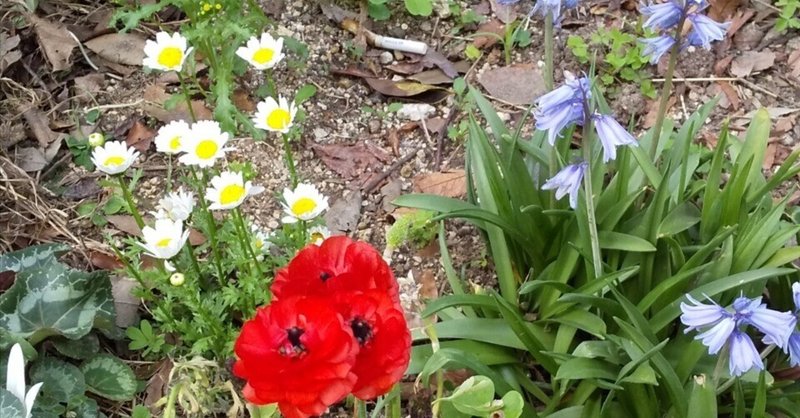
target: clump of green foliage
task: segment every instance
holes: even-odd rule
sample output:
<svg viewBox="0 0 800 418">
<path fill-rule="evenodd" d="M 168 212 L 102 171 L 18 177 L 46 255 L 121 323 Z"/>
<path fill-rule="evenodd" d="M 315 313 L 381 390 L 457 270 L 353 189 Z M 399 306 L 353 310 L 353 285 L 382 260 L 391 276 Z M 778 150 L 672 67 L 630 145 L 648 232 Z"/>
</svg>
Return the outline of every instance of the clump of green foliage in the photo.
<svg viewBox="0 0 800 418">
<path fill-rule="evenodd" d="M 775 4 L 775 6 L 780 8 L 780 13 L 775 24 L 775 30 L 782 33 L 790 29 L 800 29 L 800 4 L 800 0 L 778 0 Z"/>
<path fill-rule="evenodd" d="M 598 79 L 607 89 L 619 80 L 640 84 L 641 93 L 650 98 L 656 98 L 656 91 L 648 73 L 644 71 L 649 62 L 642 52 L 642 46 L 638 43 L 636 34 L 626 33 L 617 28 L 610 29 L 600 28 L 591 35 L 588 44 L 581 36 L 570 35 L 567 41 L 567 46 L 575 57 L 583 64 L 589 63 L 595 55 L 602 56 L 602 61 L 597 62 Z"/>
<path fill-rule="evenodd" d="M 391 15 L 390 2 L 393 0 L 368 0 L 368 12 L 370 17 L 375 20 L 387 20 Z M 415 16 L 430 16 L 433 11 L 433 0 L 404 0 L 404 6 L 408 13 Z"/>
<path fill-rule="evenodd" d="M 388 248 L 397 248 L 406 243 L 415 248 L 422 248 L 429 244 L 436 236 L 438 230 L 435 223 L 431 222 L 434 216 L 434 212 L 422 210 L 418 210 L 406 215 L 400 216 L 390 228 L 386 236 Z"/>
</svg>

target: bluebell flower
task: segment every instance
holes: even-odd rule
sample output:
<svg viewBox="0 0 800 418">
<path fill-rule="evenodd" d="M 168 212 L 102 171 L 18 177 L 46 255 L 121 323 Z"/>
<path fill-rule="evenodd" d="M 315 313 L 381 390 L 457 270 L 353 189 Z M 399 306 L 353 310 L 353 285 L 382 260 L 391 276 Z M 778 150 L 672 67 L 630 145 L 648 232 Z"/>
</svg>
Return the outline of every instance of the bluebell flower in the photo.
<svg viewBox="0 0 800 418">
<path fill-rule="evenodd" d="M 521 0 L 496 0 L 496 3 L 500 5 L 508 6 L 513 5 L 519 2 Z"/>
<path fill-rule="evenodd" d="M 668 30 L 678 24 L 682 17 L 684 12 L 684 6 L 674 0 L 670 0 L 666 2 L 657 4 L 640 4 L 640 12 L 648 18 L 643 25 L 648 28 L 658 31 Z"/>
<path fill-rule="evenodd" d="M 531 15 L 538 14 L 545 18 L 548 14 L 552 14 L 553 22 L 558 22 L 560 17 L 561 7 L 561 0 L 538 0 L 530 13 Z"/>
<path fill-rule="evenodd" d="M 742 296 L 733 301 L 731 311 L 716 304 L 704 304 L 687 295 L 690 304 L 681 302 L 681 320 L 687 327 L 685 333 L 695 329 L 708 328 L 696 337 L 709 349 L 709 354 L 717 354 L 727 344 L 730 353 L 729 368 L 732 375 L 738 376 L 753 367 L 764 368 L 750 338 L 742 329 L 749 325 L 753 326 L 765 335 L 764 344 L 774 344 L 786 350 L 797 320 L 791 312 L 780 312 L 769 309 L 761 302 L 761 297 L 750 299 Z"/>
<path fill-rule="evenodd" d="M 542 187 L 543 190 L 556 190 L 555 198 L 559 200 L 569 193 L 570 208 L 577 209 L 578 198 L 579 192 L 585 172 L 588 166 L 587 162 L 579 162 L 565 167 L 561 170 L 553 177 L 547 180 Z"/>
<path fill-rule="evenodd" d="M 594 114 L 592 118 L 604 151 L 603 162 L 607 162 L 616 158 L 616 147 L 625 145 L 638 146 L 638 141 L 621 125 L 612 117 L 608 115 L 598 114 Z"/>
<path fill-rule="evenodd" d="M 790 365 L 793 367 L 800 366 L 800 332 L 794 330 L 790 337 L 785 351 L 790 357 Z M 796 282 L 792 284 L 793 299 L 795 306 L 795 316 L 800 312 L 800 282 Z"/>
<path fill-rule="evenodd" d="M 642 53 L 645 57 L 649 57 L 651 64 L 657 64 L 661 57 L 671 49 L 675 43 L 675 40 L 671 35 L 664 34 L 657 37 L 651 38 L 640 38 L 639 40 L 644 46 Z"/>
<path fill-rule="evenodd" d="M 582 124 L 584 120 L 584 105 L 591 96 L 590 81 L 585 77 L 577 78 L 568 75 L 565 84 L 536 100 L 537 108 L 534 114 L 536 121 L 535 125 L 537 129 L 548 132 L 548 142 L 553 145 L 563 129 L 573 123 Z"/>
<path fill-rule="evenodd" d="M 711 41 L 720 41 L 724 39 L 728 28 L 731 24 L 730 22 L 720 23 L 704 15 L 693 13 L 687 17 L 692 24 L 692 29 L 687 37 L 687 41 L 690 45 L 701 46 L 706 49 L 711 49 Z"/>
</svg>

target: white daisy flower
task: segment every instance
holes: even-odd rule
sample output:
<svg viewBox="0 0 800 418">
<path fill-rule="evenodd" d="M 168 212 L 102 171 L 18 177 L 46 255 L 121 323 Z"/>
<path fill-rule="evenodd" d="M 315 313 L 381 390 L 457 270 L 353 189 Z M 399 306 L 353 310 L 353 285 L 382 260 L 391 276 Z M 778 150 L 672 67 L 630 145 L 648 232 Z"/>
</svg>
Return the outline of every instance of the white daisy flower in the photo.
<svg viewBox="0 0 800 418">
<path fill-rule="evenodd" d="M 297 108 L 293 102 L 289 102 L 286 98 L 279 96 L 277 103 L 274 98 L 270 97 L 257 104 L 257 110 L 253 118 L 254 126 L 259 129 L 283 133 L 288 132 L 292 125 L 297 112 Z"/>
<path fill-rule="evenodd" d="M 152 69 L 164 71 L 181 71 L 184 61 L 194 48 L 187 48 L 187 40 L 181 34 L 177 33 L 170 35 L 165 32 L 157 32 L 155 41 L 147 40 L 144 49 L 145 57 L 143 61 L 143 65 Z"/>
<path fill-rule="evenodd" d="M 192 192 L 186 191 L 182 187 L 176 192 L 171 192 L 158 201 L 157 210 L 155 214 L 157 219 L 165 218 L 175 221 L 184 221 L 189 218 L 194 208 L 194 196 Z"/>
<path fill-rule="evenodd" d="M 253 246 L 256 252 L 263 254 L 268 253 L 271 246 L 272 246 L 272 242 L 270 241 L 272 234 L 265 231 L 261 228 L 256 225 L 251 225 L 251 233 Z"/>
<path fill-rule="evenodd" d="M 182 150 L 185 154 L 180 156 L 179 161 L 184 164 L 191 165 L 196 165 L 200 167 L 212 167 L 215 163 L 217 159 L 224 157 L 226 151 L 232 150 L 224 147 L 229 139 L 228 133 L 223 132 L 216 121 L 205 120 L 194 123 L 188 133 L 183 139 Z"/>
<path fill-rule="evenodd" d="M 314 244 L 320 246 L 325 239 L 331 236 L 330 230 L 325 226 L 315 226 L 310 228 L 308 232 L 310 240 L 309 241 Z"/>
<path fill-rule="evenodd" d="M 154 141 L 156 145 L 156 151 L 168 154 L 177 154 L 181 152 L 184 139 L 190 134 L 190 126 L 184 121 L 180 120 L 178 121 L 173 121 L 168 124 L 163 126 L 159 129 Z"/>
<path fill-rule="evenodd" d="M 300 220 L 307 221 L 315 218 L 328 208 L 328 199 L 319 192 L 315 186 L 305 183 L 301 183 L 293 190 L 285 188 L 283 194 L 284 201 L 283 205 L 286 216 L 281 220 L 285 223 L 294 223 Z"/>
<path fill-rule="evenodd" d="M 251 181 L 244 182 L 243 176 L 241 172 L 235 172 L 225 171 L 211 179 L 211 186 L 206 191 L 206 200 L 210 202 L 209 210 L 220 210 L 231 209 L 239 206 L 244 201 L 246 197 L 259 194 L 265 190 L 260 186 L 253 186 Z"/>
<path fill-rule="evenodd" d="M 150 256 L 161 259 L 169 259 L 178 254 L 187 241 L 189 234 L 189 230 L 183 231 L 183 222 L 166 219 L 157 219 L 154 227 L 145 226 L 142 231 L 144 242 L 139 244 Z"/>
<path fill-rule="evenodd" d="M 127 170 L 138 157 L 141 154 L 133 148 L 128 146 L 122 141 L 107 142 L 102 146 L 94 147 L 91 159 L 97 169 L 107 174 L 113 175 L 121 173 Z"/>
<path fill-rule="evenodd" d="M 258 70 L 264 70 L 272 68 L 284 58 L 282 51 L 283 43 L 283 38 L 274 39 L 269 33 L 262 33 L 260 40 L 254 36 L 249 39 L 246 45 L 237 49 L 236 54 L 240 57 L 245 60 Z"/>
<path fill-rule="evenodd" d="M 36 398 L 43 383 L 38 383 L 34 385 L 26 392 L 25 372 L 25 361 L 21 346 L 18 343 L 13 345 L 9 354 L 7 365 L 6 385 L 5 390 L 15 396 L 24 407 L 24 413 L 26 418 L 30 418 L 32 409 Z"/>
</svg>

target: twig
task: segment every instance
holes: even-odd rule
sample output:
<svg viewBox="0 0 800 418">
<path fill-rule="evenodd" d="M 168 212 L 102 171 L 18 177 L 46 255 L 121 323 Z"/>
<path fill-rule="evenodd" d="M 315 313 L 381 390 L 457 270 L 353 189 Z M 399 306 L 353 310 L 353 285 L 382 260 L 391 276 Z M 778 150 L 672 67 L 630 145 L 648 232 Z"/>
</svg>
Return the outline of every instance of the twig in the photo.
<svg viewBox="0 0 800 418">
<path fill-rule="evenodd" d="M 521 106 L 507 101 L 490 95 L 488 94 L 484 94 L 484 96 L 492 100 L 519 110 L 527 111 L 527 107 Z"/>
<path fill-rule="evenodd" d="M 365 193 L 370 193 L 384 180 L 393 172 L 395 171 L 404 164 L 414 158 L 417 153 L 418 149 L 414 148 L 410 153 L 398 160 L 391 166 L 377 177 L 369 182 L 363 189 Z"/>
<path fill-rule="evenodd" d="M 91 112 L 97 110 L 114 109 L 130 107 L 136 106 L 144 102 L 144 99 L 140 99 L 133 102 L 117 104 L 112 104 L 100 105 L 89 108 L 82 110 L 86 113 Z"/>
<path fill-rule="evenodd" d="M 779 13 L 781 13 L 781 9 L 765 1 L 761 0 L 754 0 L 757 2 Z"/>
<path fill-rule="evenodd" d="M 767 89 L 749 81 L 745 79 L 738 79 L 737 81 L 742 83 L 755 90 L 757 90 L 774 98 L 778 98 L 780 97 L 776 94 Z"/>
<path fill-rule="evenodd" d="M 95 71 L 99 71 L 99 68 L 91 61 L 86 52 L 82 44 L 82 42 L 70 31 L 68 30 L 66 31 L 70 36 L 77 44 L 83 56 L 86 61 Z"/>
<path fill-rule="evenodd" d="M 437 133 L 437 147 L 435 165 L 436 169 L 440 169 L 442 164 L 443 152 L 445 142 L 444 139 L 447 130 L 449 126 L 453 121 L 455 117 L 456 111 L 456 106 L 452 106 L 443 124 Z"/>
</svg>

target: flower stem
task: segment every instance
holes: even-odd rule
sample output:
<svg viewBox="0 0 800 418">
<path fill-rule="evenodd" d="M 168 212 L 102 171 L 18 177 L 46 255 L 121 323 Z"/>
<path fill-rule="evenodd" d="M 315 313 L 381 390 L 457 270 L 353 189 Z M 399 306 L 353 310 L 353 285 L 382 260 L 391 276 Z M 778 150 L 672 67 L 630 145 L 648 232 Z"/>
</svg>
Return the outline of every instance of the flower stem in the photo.
<svg viewBox="0 0 800 418">
<path fill-rule="evenodd" d="M 188 255 L 191 261 L 192 267 L 195 272 L 197 276 L 198 280 L 201 279 L 202 274 L 199 265 L 198 261 L 191 244 L 187 241 L 184 246 L 184 250 Z"/>
<path fill-rule="evenodd" d="M 284 151 L 285 155 L 284 155 L 289 172 L 292 185 L 293 188 L 297 188 L 298 182 L 294 160 L 289 139 L 287 134 L 283 134 L 282 136 Z"/>
<path fill-rule="evenodd" d="M 584 190 L 587 215 L 591 247 L 593 267 L 594 271 L 594 278 L 602 277 L 602 257 L 599 244 L 594 203 L 593 198 L 592 173 L 592 159 L 591 144 L 592 120 L 588 110 L 588 104 L 583 131 L 583 142 L 582 146 L 584 155 L 584 159 L 587 165 L 584 175 Z"/>
<path fill-rule="evenodd" d="M 117 175 L 120 186 L 122 190 L 123 196 L 126 201 L 138 227 L 141 231 L 144 227 L 144 223 L 143 219 L 138 210 L 136 206 L 129 188 L 124 179 L 124 174 Z"/>
<path fill-rule="evenodd" d="M 355 397 L 354 408 L 354 413 L 355 411 L 354 417 L 357 418 L 367 418 L 366 402 L 360 399 L 356 398 Z"/>
<path fill-rule="evenodd" d="M 167 185 L 167 189 L 171 191 L 172 185 L 172 174 L 173 170 L 172 161 L 172 154 L 168 154 L 167 157 L 168 158 L 167 163 L 167 180 L 166 178 Z"/>
<path fill-rule="evenodd" d="M 686 13 L 684 13 L 681 18 L 676 28 L 674 37 L 675 42 L 671 50 L 668 66 L 665 75 L 665 79 L 662 87 L 660 100 L 650 148 L 650 157 L 655 162 L 656 155 L 668 104 L 672 89 L 674 72 L 681 49 L 681 33 L 686 17 Z"/>
<path fill-rule="evenodd" d="M 187 105 L 189 114 L 193 123 L 197 121 L 192 105 L 191 97 L 190 97 L 185 81 L 181 72 L 177 71 L 176 73 Z"/>
<path fill-rule="evenodd" d="M 545 32 L 544 36 L 545 52 L 545 86 L 548 91 L 554 89 L 554 65 L 553 61 L 554 49 L 554 25 L 552 13 L 546 13 L 545 20 Z"/>
<path fill-rule="evenodd" d="M 272 75 L 272 70 L 268 70 L 264 72 L 267 88 L 267 90 L 268 96 L 273 98 L 277 100 L 278 98 L 277 93 Z"/>
<path fill-rule="evenodd" d="M 251 257 L 255 266 L 255 270 L 259 277 L 263 275 L 259 262 L 255 253 L 252 247 L 252 240 L 244 222 L 244 220 L 240 208 L 236 207 L 233 211 L 236 223 L 238 224 L 238 229 L 240 230 L 242 243 L 245 248 L 245 253 Z"/>
<path fill-rule="evenodd" d="M 203 174 L 202 183 L 193 166 L 190 166 L 190 171 L 198 187 L 198 191 L 199 197 L 198 201 L 201 207 L 202 211 L 206 214 L 208 223 L 209 236 L 211 243 L 211 247 L 214 258 L 214 263 L 216 267 L 218 275 L 218 280 L 222 283 L 224 279 L 224 275 L 222 267 L 222 259 L 219 251 L 217 237 L 217 229 L 216 222 L 212 213 L 208 208 L 203 192 L 202 184 L 207 184 L 205 171 Z"/>
</svg>

